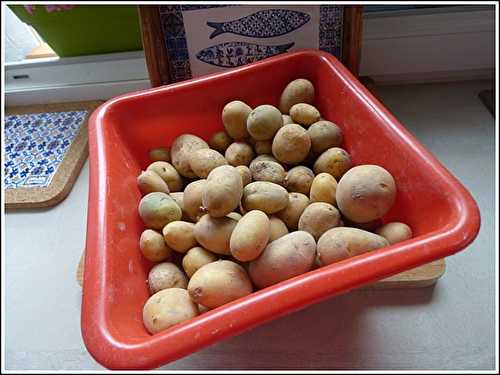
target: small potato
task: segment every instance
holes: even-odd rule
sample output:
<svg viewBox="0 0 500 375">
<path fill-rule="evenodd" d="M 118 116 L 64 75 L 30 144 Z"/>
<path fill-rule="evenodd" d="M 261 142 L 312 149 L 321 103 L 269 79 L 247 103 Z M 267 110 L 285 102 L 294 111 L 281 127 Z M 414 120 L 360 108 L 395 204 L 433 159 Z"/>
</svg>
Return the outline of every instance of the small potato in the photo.
<svg viewBox="0 0 500 375">
<path fill-rule="evenodd" d="M 290 169 L 287 173 L 284 182 L 284 187 L 290 192 L 296 192 L 304 194 L 309 195 L 312 183 L 315 177 L 313 172 L 310 168 L 303 166 L 297 166 Z"/>
<path fill-rule="evenodd" d="M 340 222 L 340 213 L 333 205 L 322 202 L 316 202 L 307 206 L 300 217 L 298 224 L 298 229 L 310 233 L 317 241 L 323 233 L 332 228 L 339 226 Z"/>
<path fill-rule="evenodd" d="M 240 213 L 236 212 L 232 212 L 226 215 L 226 216 L 235 220 L 239 221 L 242 217 L 242 215 Z"/>
<path fill-rule="evenodd" d="M 252 182 L 252 175 L 250 169 L 246 166 L 243 165 L 235 167 L 236 169 L 240 174 L 242 181 L 242 183 L 243 187 L 247 185 Z"/>
<path fill-rule="evenodd" d="M 270 154 L 272 151 L 272 140 L 264 140 L 262 141 L 256 141 L 254 147 L 256 154 L 260 155 L 263 154 Z"/>
<path fill-rule="evenodd" d="M 235 100 L 225 105 L 222 112 L 222 121 L 225 128 L 230 137 L 236 140 L 241 140 L 249 135 L 247 129 L 247 119 L 252 110 L 252 108 L 245 103 L 241 101 Z"/>
<path fill-rule="evenodd" d="M 166 147 L 161 147 L 159 148 L 155 148 L 150 150 L 149 153 L 149 157 L 152 162 L 159 161 L 171 162 L 170 153 L 170 149 Z"/>
<path fill-rule="evenodd" d="M 154 334 L 167 329 L 172 326 L 183 322 L 193 318 L 199 314 L 197 305 L 191 300 L 189 294 L 185 289 L 177 288 L 170 288 L 158 292 L 148 299 L 143 308 L 143 319 L 144 325 L 149 333 Z"/>
<path fill-rule="evenodd" d="M 189 222 L 183 221 L 175 221 L 168 224 L 164 227 L 162 231 L 164 239 L 167 245 L 176 251 L 182 253 L 186 253 L 190 249 L 197 245 L 197 243 L 193 233 L 194 228 L 194 224 Z"/>
<path fill-rule="evenodd" d="M 182 211 L 172 198 L 167 194 L 160 192 L 153 192 L 144 196 L 139 203 L 139 214 L 143 222 L 148 228 L 160 230 L 167 224 L 173 221 L 179 220 L 182 216 Z"/>
<path fill-rule="evenodd" d="M 301 103 L 306 103 L 310 104 L 314 103 L 315 95 L 315 90 L 313 84 L 309 80 L 300 78 L 292 81 L 286 86 L 281 95 L 279 107 L 280 111 L 284 114 L 288 114 L 290 109 L 294 104 Z"/>
<path fill-rule="evenodd" d="M 253 163 L 261 161 L 273 161 L 279 163 L 279 161 L 273 156 L 269 154 L 261 154 L 256 157 L 251 161 L 250 166 Z"/>
<path fill-rule="evenodd" d="M 150 164 L 147 168 L 147 170 L 152 171 L 158 174 L 165 182 L 168 186 L 170 192 L 177 192 L 182 190 L 183 186 L 183 182 L 182 178 L 173 165 L 167 162 L 162 161 L 158 161 Z"/>
<path fill-rule="evenodd" d="M 254 156 L 254 152 L 252 148 L 249 144 L 242 142 L 233 142 L 227 149 L 225 153 L 225 157 L 229 164 L 235 167 L 241 165 L 248 166 L 252 160 Z"/>
<path fill-rule="evenodd" d="M 213 169 L 208 176 L 207 181 L 202 192 L 202 204 L 210 216 L 215 217 L 221 217 L 228 214 L 238 207 L 243 193 L 243 186 L 240 173 L 233 166 L 225 165 Z"/>
<path fill-rule="evenodd" d="M 197 177 L 191 168 L 189 163 L 190 157 L 196 150 L 209 148 L 208 144 L 204 140 L 197 136 L 190 134 L 184 134 L 177 137 L 171 145 L 171 155 L 172 163 L 178 173 L 185 177 L 191 178 L 195 178 Z"/>
<path fill-rule="evenodd" d="M 285 223 L 290 231 L 297 230 L 299 220 L 302 214 L 310 202 L 307 196 L 301 193 L 294 193 L 289 193 L 289 201 L 287 207 L 278 213 L 277 216 Z"/>
<path fill-rule="evenodd" d="M 148 230 L 143 231 L 140 237 L 139 243 L 141 252 L 146 259 L 153 262 L 160 262 L 166 260 L 170 257 L 172 253 L 172 249 L 169 248 L 165 242 L 163 236 L 158 232 L 150 229 L 146 229 Z"/>
<path fill-rule="evenodd" d="M 331 174 L 327 173 L 319 173 L 314 179 L 311 186 L 310 192 L 310 196 L 311 202 L 323 202 L 331 204 L 336 206 L 336 196 L 337 182 Z"/>
<path fill-rule="evenodd" d="M 252 181 L 266 181 L 275 183 L 280 185 L 284 185 L 284 180 L 286 176 L 286 172 L 284 168 L 279 163 L 271 161 L 259 161 L 250 163 L 250 170 L 252 174 Z"/>
<path fill-rule="evenodd" d="M 288 192 L 281 186 L 271 182 L 257 181 L 249 184 L 243 189 L 242 205 L 243 209 L 247 212 L 251 210 L 259 210 L 264 212 L 267 214 L 273 214 L 285 208 L 288 203 Z"/>
<path fill-rule="evenodd" d="M 161 290 L 171 288 L 180 288 L 187 289 L 188 280 L 186 276 L 174 263 L 168 262 L 164 262 L 155 265 L 151 269 L 148 276 L 148 283 L 151 294 L 153 294 Z"/>
<path fill-rule="evenodd" d="M 292 165 L 297 164 L 304 160 L 308 154 L 311 146 L 311 140 L 305 129 L 296 124 L 289 124 L 280 128 L 273 139 L 272 150 L 274 157 L 283 163 Z"/>
<path fill-rule="evenodd" d="M 307 127 L 316 122 L 320 121 L 320 113 L 313 105 L 305 103 L 298 103 L 293 105 L 290 109 L 290 115 L 294 123 L 302 125 Z"/>
<path fill-rule="evenodd" d="M 340 261 L 347 258 L 380 248 L 389 245 L 388 241 L 383 237 L 373 233 L 356 228 L 345 227 L 331 228 L 323 234 L 318 241 L 317 248 L 319 263 L 323 266 Z"/>
<path fill-rule="evenodd" d="M 204 265 L 193 274 L 188 285 L 188 291 L 191 298 L 194 302 L 202 305 L 208 308 L 215 308 L 252 293 L 253 289 L 252 284 L 244 268 L 234 262 L 226 260 L 219 260 Z"/>
<path fill-rule="evenodd" d="M 184 209 L 188 216 L 191 221 L 196 222 L 206 213 L 203 207 L 202 200 L 202 193 L 207 180 L 203 179 L 191 182 L 187 185 L 184 191 Z"/>
<path fill-rule="evenodd" d="M 346 172 L 337 185 L 336 198 L 338 206 L 344 216 L 353 221 L 360 223 L 366 222 L 381 218 L 387 213 L 394 203 L 396 196 L 396 187 L 394 179 L 390 173 L 382 167 L 375 165 L 361 165 L 353 168 Z"/>
<path fill-rule="evenodd" d="M 289 115 L 284 114 L 282 115 L 283 125 L 292 124 L 294 123 L 292 119 Z"/>
<path fill-rule="evenodd" d="M 379 235 L 383 237 L 391 244 L 404 241 L 412 238 L 412 230 L 407 224 L 399 222 L 392 222 L 384 225 L 377 229 L 376 232 Z"/>
<path fill-rule="evenodd" d="M 185 272 L 189 278 L 200 268 L 206 264 L 217 261 L 218 259 L 217 255 L 201 247 L 197 246 L 190 249 L 182 259 L 182 265 Z"/>
<path fill-rule="evenodd" d="M 288 229 L 286 225 L 282 220 L 275 216 L 272 216 L 269 218 L 270 222 L 270 235 L 269 242 L 273 241 L 289 233 Z"/>
<path fill-rule="evenodd" d="M 184 192 L 174 192 L 169 194 L 171 198 L 175 201 L 180 208 L 181 208 L 182 214 L 181 220 L 186 221 L 190 221 L 190 219 L 187 213 L 184 208 Z"/>
<path fill-rule="evenodd" d="M 222 217 L 212 217 L 209 215 L 204 215 L 196 224 L 194 230 L 194 235 L 198 243 L 205 248 L 217 254 L 224 255 L 230 255 L 230 241 L 231 235 L 238 221 L 226 216 Z"/>
<path fill-rule="evenodd" d="M 242 262 L 250 261 L 258 257 L 268 243 L 270 235 L 270 223 L 268 217 L 264 212 L 257 210 L 252 210 L 245 214 L 238 222 L 231 235 L 230 242 L 230 250 L 233 257 Z"/>
<path fill-rule="evenodd" d="M 283 126 L 283 121 L 281 113 L 277 108 L 271 105 L 265 104 L 257 107 L 252 110 L 247 119 L 247 129 L 252 138 L 258 141 L 271 140 L 277 132 L 279 128 Z"/>
<path fill-rule="evenodd" d="M 224 154 L 226 150 L 233 141 L 233 140 L 227 133 L 223 131 L 219 131 L 219 132 L 214 133 L 210 138 L 208 142 L 209 146 L 213 149 L 221 153 L 222 154 Z"/>
<path fill-rule="evenodd" d="M 316 174 L 324 173 L 328 173 L 332 175 L 337 181 L 352 167 L 352 163 L 350 155 L 343 149 L 338 147 L 334 147 L 328 149 L 321 154 L 316 160 L 314 164 L 313 169 Z"/>
<path fill-rule="evenodd" d="M 311 139 L 311 148 L 316 154 L 320 154 L 326 150 L 333 147 L 341 147 L 343 140 L 343 134 L 341 129 L 337 125 L 332 122 L 323 120 L 313 123 L 307 130 L 308 133 Z"/>
<path fill-rule="evenodd" d="M 148 171 L 142 171 L 140 175 L 137 178 L 137 184 L 141 193 L 145 195 L 152 192 L 158 192 L 169 193 L 169 189 L 168 186 L 162 178 L 156 173 L 150 170 Z"/>
<path fill-rule="evenodd" d="M 207 178 L 208 174 L 214 169 L 219 166 L 226 165 L 228 164 L 225 158 L 218 151 L 211 149 L 201 149 L 196 151 L 190 156 L 189 163 L 191 168 L 196 175 L 201 178 Z"/>
<path fill-rule="evenodd" d="M 269 243 L 259 257 L 251 262 L 249 266 L 249 275 L 254 284 L 259 288 L 263 288 L 280 282 L 307 272 L 312 269 L 316 252 L 316 244 L 314 239 L 309 233 L 302 231 L 297 231 L 288 234 Z"/>
</svg>

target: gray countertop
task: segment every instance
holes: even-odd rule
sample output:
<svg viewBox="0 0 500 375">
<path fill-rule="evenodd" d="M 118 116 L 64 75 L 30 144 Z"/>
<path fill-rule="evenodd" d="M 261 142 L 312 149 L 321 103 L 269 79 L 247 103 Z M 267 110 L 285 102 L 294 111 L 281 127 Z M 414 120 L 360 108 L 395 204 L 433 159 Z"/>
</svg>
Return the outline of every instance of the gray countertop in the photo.
<svg viewBox="0 0 500 375">
<path fill-rule="evenodd" d="M 356 291 L 327 300 L 218 343 L 163 367 L 162 369 L 484 369 L 493 369 L 495 365 L 495 206 L 495 126 L 493 118 L 477 97 L 480 90 L 491 87 L 491 82 L 465 82 L 457 83 L 378 87 L 378 92 L 386 105 L 406 127 L 448 167 L 472 193 L 481 210 L 482 224 L 478 237 L 467 249 L 447 259 L 447 271 L 434 287 L 421 289 Z M 4 252 L 5 258 L 5 366 L 11 370 L 93 370 L 103 369 L 86 351 L 80 332 L 81 289 L 75 280 L 75 270 L 85 242 L 88 183 L 88 165 L 87 161 L 68 198 L 55 207 L 46 209 L 7 211 L 5 225 L 6 232 Z"/>
</svg>

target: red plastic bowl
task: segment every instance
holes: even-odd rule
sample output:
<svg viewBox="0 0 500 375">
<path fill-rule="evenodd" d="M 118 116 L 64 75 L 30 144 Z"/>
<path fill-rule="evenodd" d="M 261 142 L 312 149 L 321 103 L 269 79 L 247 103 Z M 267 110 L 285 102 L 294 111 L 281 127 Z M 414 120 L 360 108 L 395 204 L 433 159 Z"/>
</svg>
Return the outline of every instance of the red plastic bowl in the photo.
<svg viewBox="0 0 500 375">
<path fill-rule="evenodd" d="M 91 116 L 89 128 L 90 182 L 85 269 L 81 323 L 84 342 L 92 356 L 105 367 L 116 369 L 143 369 L 154 368 L 180 358 L 222 339 L 324 299 L 457 252 L 467 246 L 476 237 L 480 224 L 480 215 L 475 201 L 457 179 L 428 151 L 331 55 L 313 50 L 284 54 L 229 71 L 162 87 L 124 95 L 106 102 Z M 136 176 L 148 165 L 148 149 L 170 144 L 177 135 L 190 132 L 206 139 L 214 132 L 222 129 L 221 112 L 225 103 L 237 99 L 243 100 L 253 107 L 265 103 L 277 104 L 282 90 L 288 82 L 299 77 L 310 79 L 316 87 L 316 104 L 323 116 L 339 125 L 344 133 L 344 147 L 351 153 L 354 164 L 377 164 L 384 167 L 395 177 L 398 191 L 396 202 L 384 219 L 403 221 L 413 229 L 414 237 L 410 240 L 342 261 L 307 273 L 259 291 L 154 335 L 147 334 L 142 322 L 142 307 L 149 296 L 146 281 L 151 264 L 142 257 L 138 244 L 143 225 L 137 212 L 140 194 L 136 186 Z"/>
</svg>

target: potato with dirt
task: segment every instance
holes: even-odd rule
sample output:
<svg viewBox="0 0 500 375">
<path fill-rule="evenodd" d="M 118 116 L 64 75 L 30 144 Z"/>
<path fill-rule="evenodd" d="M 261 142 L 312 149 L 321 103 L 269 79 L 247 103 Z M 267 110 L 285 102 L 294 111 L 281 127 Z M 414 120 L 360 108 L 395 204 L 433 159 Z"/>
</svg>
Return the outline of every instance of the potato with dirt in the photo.
<svg viewBox="0 0 500 375">
<path fill-rule="evenodd" d="M 173 165 L 168 162 L 162 161 L 157 161 L 152 163 L 147 167 L 147 171 L 152 171 L 159 175 L 167 185 L 170 192 L 180 192 L 183 188 L 183 180 L 181 176 L 174 167 Z"/>
<path fill-rule="evenodd" d="M 187 290 L 179 288 L 168 288 L 160 291 L 149 298 L 146 302 L 143 308 L 143 319 L 144 325 L 149 333 L 154 334 L 167 329 L 172 326 L 196 317 L 199 314 L 197 305 L 191 300 Z"/>
<path fill-rule="evenodd" d="M 204 140 L 197 136 L 190 134 L 184 134 L 177 137 L 171 145 L 171 157 L 173 165 L 180 175 L 190 178 L 195 178 L 197 177 L 193 170 L 191 169 L 189 161 L 192 154 L 199 149 L 208 149 L 209 145 Z"/>
<path fill-rule="evenodd" d="M 160 262 L 169 259 L 172 253 L 172 249 L 167 246 L 161 233 L 151 229 L 147 229 L 142 232 L 140 237 L 139 244 L 140 250 L 143 256 L 147 259 L 152 262 Z"/>
<path fill-rule="evenodd" d="M 271 140 L 279 129 L 283 126 L 283 121 L 281 112 L 275 107 L 269 104 L 265 104 L 257 107 L 252 110 L 247 119 L 247 131 L 254 140 L 259 141 Z"/>
<path fill-rule="evenodd" d="M 325 232 L 320 238 L 317 245 L 318 259 L 321 266 L 330 264 L 383 247 L 388 246 L 389 242 L 383 237 L 378 235 L 361 229 L 348 227 L 336 227 Z"/>
<path fill-rule="evenodd" d="M 177 266 L 177 265 L 171 262 L 164 262 L 155 265 L 151 269 L 148 276 L 148 283 L 151 294 L 153 294 L 161 290 L 171 288 L 181 288 L 186 289 L 188 281 L 186 276 Z"/>
<path fill-rule="evenodd" d="M 168 186 L 162 178 L 156 173 L 150 170 L 146 170 L 141 172 L 141 174 L 137 178 L 137 184 L 139 189 L 143 195 L 148 194 L 152 192 L 159 192 L 168 193 L 170 192 Z"/>
<path fill-rule="evenodd" d="M 352 161 L 350 156 L 348 152 L 341 148 L 337 147 L 333 147 L 328 149 L 319 155 L 314 164 L 313 169 L 316 174 L 324 173 L 328 173 L 332 175 L 337 181 L 352 167 Z"/>
<path fill-rule="evenodd" d="M 308 80 L 303 78 L 299 78 L 292 81 L 287 84 L 282 93 L 280 98 L 279 107 L 280 111 L 284 114 L 289 114 L 289 111 L 292 106 L 299 103 L 304 103 L 313 104 L 315 97 L 315 90 L 312 82 Z"/>
<path fill-rule="evenodd" d="M 306 158 L 310 150 L 311 144 L 310 138 L 305 129 L 299 125 L 295 124 L 290 124 L 284 126 L 278 130 L 273 140 L 272 151 L 273 156 L 282 163 L 293 165 L 300 163 Z"/>
<path fill-rule="evenodd" d="M 143 222 L 147 228 L 159 230 L 163 229 L 164 226 L 173 221 L 180 220 L 182 216 L 182 211 L 172 198 L 167 194 L 160 192 L 153 192 L 144 196 L 139 203 L 139 214 Z"/>
<path fill-rule="evenodd" d="M 202 191 L 202 204 L 208 214 L 213 217 L 221 217 L 227 215 L 238 207 L 243 193 L 243 186 L 241 176 L 234 166 L 225 165 L 216 168 L 211 171 L 207 178 L 207 181 Z"/>
<path fill-rule="evenodd" d="M 387 213 L 394 203 L 396 196 L 396 185 L 393 177 L 387 170 L 380 166 L 376 165 L 360 165 L 353 168 L 346 172 L 339 182 L 337 187 L 336 196 L 337 204 L 343 215 L 354 222 L 363 223 L 382 218 Z"/>
<path fill-rule="evenodd" d="M 284 187 L 290 192 L 295 192 L 304 194 L 309 195 L 312 183 L 315 177 L 314 172 L 309 168 L 305 166 L 300 165 L 292 168 L 288 171 L 284 180 Z"/>
<path fill-rule="evenodd" d="M 194 173 L 200 178 L 205 179 L 213 169 L 223 165 L 227 165 L 228 163 L 224 157 L 218 151 L 211 149 L 201 149 L 196 151 L 191 155 L 189 160 L 189 164 Z"/>
<path fill-rule="evenodd" d="M 192 276 L 188 285 L 188 291 L 192 301 L 210 309 L 218 307 L 230 302 L 248 295 L 253 292 L 253 286 L 244 268 L 236 263 L 228 260 L 219 260 L 207 264 L 198 269 Z"/>
<path fill-rule="evenodd" d="M 341 147 L 343 140 L 343 134 L 341 129 L 337 125 L 332 122 L 323 120 L 311 124 L 307 131 L 311 139 L 311 147 L 312 151 L 318 155 L 330 148 L 337 147 Z"/>
<path fill-rule="evenodd" d="M 226 149 L 225 156 L 227 162 L 231 165 L 235 167 L 242 165 L 244 166 L 248 166 L 254 157 L 254 152 L 252 148 L 248 143 L 242 142 L 234 142 Z"/>
<path fill-rule="evenodd" d="M 272 161 L 267 161 L 263 160 L 263 161 L 252 162 L 249 168 L 252 174 L 252 181 L 265 181 L 274 183 L 279 185 L 283 185 L 286 176 L 286 172 L 282 165 L 276 162 Z"/>
</svg>

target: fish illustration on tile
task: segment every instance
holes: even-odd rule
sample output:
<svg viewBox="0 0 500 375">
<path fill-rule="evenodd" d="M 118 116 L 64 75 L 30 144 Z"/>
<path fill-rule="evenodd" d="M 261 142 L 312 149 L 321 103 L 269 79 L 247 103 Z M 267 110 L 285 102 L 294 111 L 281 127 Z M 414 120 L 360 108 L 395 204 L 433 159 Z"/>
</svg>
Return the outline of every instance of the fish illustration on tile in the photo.
<svg viewBox="0 0 500 375">
<path fill-rule="evenodd" d="M 281 45 L 275 45 L 269 46 L 243 42 L 227 42 L 215 45 L 206 48 L 200 51 L 196 55 L 197 59 L 209 64 L 221 67 L 235 67 L 243 65 L 285 52 L 292 47 L 295 43 L 293 42 Z"/>
<path fill-rule="evenodd" d="M 214 30 L 209 37 L 211 39 L 219 35 L 226 33 L 230 33 L 243 36 L 259 38 L 268 38 L 280 36 L 296 30 L 308 22 L 311 18 L 309 14 L 298 11 L 285 9 L 269 9 L 256 12 L 247 16 L 232 21 L 224 22 L 207 22 L 208 26 L 214 28 Z"/>
</svg>

